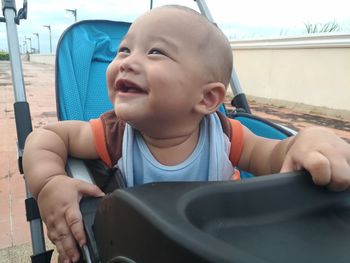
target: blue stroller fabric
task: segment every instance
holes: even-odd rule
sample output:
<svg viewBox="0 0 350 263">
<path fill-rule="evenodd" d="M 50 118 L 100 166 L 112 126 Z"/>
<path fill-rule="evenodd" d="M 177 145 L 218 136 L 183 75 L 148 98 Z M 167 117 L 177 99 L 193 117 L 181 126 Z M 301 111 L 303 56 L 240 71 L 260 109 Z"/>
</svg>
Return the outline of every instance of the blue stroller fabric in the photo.
<svg viewBox="0 0 350 263">
<path fill-rule="evenodd" d="M 255 134 L 266 138 L 282 140 L 294 135 L 293 131 L 288 130 L 284 127 L 280 126 L 276 124 L 254 115 L 245 113 L 236 113 L 229 117 L 236 119 L 246 127 Z M 242 180 L 243 179 L 254 177 L 251 173 L 241 170 L 240 172 Z"/>
<path fill-rule="evenodd" d="M 88 21 L 82 21 L 73 25 L 63 33 L 58 45 L 56 55 L 56 89 L 57 111 L 59 120 L 88 120 L 92 118 L 97 118 L 101 113 L 111 109 L 112 105 L 108 97 L 105 73 L 108 65 L 114 58 L 121 40 L 128 30 L 130 23 L 104 20 L 90 20 Z"/>
<path fill-rule="evenodd" d="M 285 128 L 276 124 L 270 122 L 257 116 L 243 113 L 241 113 L 234 116 L 234 120 L 235 119 L 239 121 L 251 131 L 256 135 L 271 139 L 275 139 L 282 140 L 287 138 L 293 135 L 293 133 Z"/>
</svg>

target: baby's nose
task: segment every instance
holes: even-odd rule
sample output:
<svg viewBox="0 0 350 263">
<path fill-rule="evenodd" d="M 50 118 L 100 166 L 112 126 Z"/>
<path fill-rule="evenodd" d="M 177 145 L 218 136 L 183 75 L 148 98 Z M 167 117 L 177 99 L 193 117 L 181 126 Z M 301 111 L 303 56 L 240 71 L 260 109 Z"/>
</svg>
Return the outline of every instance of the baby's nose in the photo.
<svg viewBox="0 0 350 263">
<path fill-rule="evenodd" d="M 136 55 L 130 54 L 130 55 L 122 60 L 120 64 L 120 70 L 123 71 L 135 71 L 135 72 L 139 70 L 140 66 L 140 62 Z"/>
</svg>

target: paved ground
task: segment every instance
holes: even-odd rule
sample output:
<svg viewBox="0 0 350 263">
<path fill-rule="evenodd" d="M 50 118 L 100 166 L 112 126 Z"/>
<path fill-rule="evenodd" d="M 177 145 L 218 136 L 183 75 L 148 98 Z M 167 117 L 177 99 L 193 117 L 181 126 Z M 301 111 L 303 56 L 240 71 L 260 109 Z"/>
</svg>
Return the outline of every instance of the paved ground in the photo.
<svg viewBox="0 0 350 263">
<path fill-rule="evenodd" d="M 17 169 L 16 142 L 16 130 L 13 110 L 14 94 L 12 86 L 10 66 L 8 62 L 0 62 L 0 130 L 1 134 L 0 139 L 0 263 L 11 262 L 30 262 L 30 258 L 31 252 L 29 226 L 25 218 L 24 200 L 26 195 L 23 177 L 19 173 Z M 23 63 L 25 85 L 27 90 L 27 99 L 30 103 L 31 109 L 33 127 L 35 128 L 52 121 L 56 121 L 54 89 L 54 67 L 49 65 L 39 64 L 34 65 Z"/>
<path fill-rule="evenodd" d="M 0 139 L 0 263 L 11 262 L 30 262 L 31 249 L 30 248 L 30 237 L 28 224 L 25 219 L 24 201 L 25 197 L 25 191 L 24 180 L 17 170 L 16 143 L 16 132 L 13 109 L 13 93 L 11 79 L 11 73 L 8 62 L 0 62 L 0 130 L 1 134 Z M 47 123 L 56 121 L 56 111 L 54 89 L 54 67 L 49 65 L 24 62 L 23 67 L 25 84 L 27 91 L 27 99 L 30 104 L 33 127 L 37 128 Z M 251 105 L 252 110 L 257 114 L 270 120 L 280 123 L 297 130 L 304 128 L 311 125 L 318 125 L 327 127 L 333 130 L 340 136 L 350 142 L 350 120 L 343 120 L 317 115 L 297 113 L 292 113 L 289 109 L 258 104 L 252 100 Z"/>
<path fill-rule="evenodd" d="M 297 131 L 306 127 L 315 126 L 322 126 L 332 130 L 341 137 L 345 140 L 350 143 L 350 120 L 329 117 L 316 114 L 305 113 L 294 111 L 289 110 L 291 109 L 269 105 L 259 104 L 254 101 L 250 101 L 250 105 L 253 113 L 254 113 L 271 121 L 281 124 Z"/>
</svg>

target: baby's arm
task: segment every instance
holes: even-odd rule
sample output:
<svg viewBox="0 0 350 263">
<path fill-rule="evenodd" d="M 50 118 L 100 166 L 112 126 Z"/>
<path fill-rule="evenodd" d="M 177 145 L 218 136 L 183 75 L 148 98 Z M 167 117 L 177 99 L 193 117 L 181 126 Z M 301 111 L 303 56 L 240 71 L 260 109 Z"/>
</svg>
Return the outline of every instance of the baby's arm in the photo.
<svg viewBox="0 0 350 263">
<path fill-rule="evenodd" d="M 76 239 L 80 245 L 84 244 L 86 240 L 79 208 L 79 201 L 83 195 L 101 196 L 103 194 L 97 186 L 73 179 L 67 176 L 65 170 L 65 166 L 68 154 L 73 157 L 93 159 L 98 158 L 95 148 L 92 135 L 92 131 L 89 123 L 76 121 L 66 121 L 48 125 L 31 133 L 26 140 L 23 159 L 24 173 L 31 193 L 38 202 L 41 216 L 47 227 L 50 240 L 54 242 L 62 259 L 78 260 L 79 256 L 75 243 Z"/>
<path fill-rule="evenodd" d="M 244 138 L 244 146 L 239 165 L 242 169 L 249 171 L 257 175 L 298 170 L 303 168 L 309 171 L 312 176 L 313 180 L 316 184 L 326 186 L 332 190 L 343 190 L 350 187 L 350 145 L 330 131 L 324 128 L 316 127 L 301 130 L 297 135 L 281 141 L 268 139 L 256 136 L 245 127 Z"/>
</svg>

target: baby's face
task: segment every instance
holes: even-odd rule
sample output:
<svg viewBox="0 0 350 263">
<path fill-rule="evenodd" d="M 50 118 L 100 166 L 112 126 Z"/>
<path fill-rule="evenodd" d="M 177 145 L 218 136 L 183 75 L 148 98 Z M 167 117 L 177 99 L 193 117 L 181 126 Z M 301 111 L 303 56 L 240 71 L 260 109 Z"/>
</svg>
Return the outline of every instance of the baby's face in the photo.
<svg viewBox="0 0 350 263">
<path fill-rule="evenodd" d="M 185 117 L 193 111 L 193 105 L 200 99 L 202 86 L 206 83 L 206 78 L 201 69 L 201 63 L 199 46 L 199 28 L 196 32 L 196 22 L 191 20 L 190 16 L 178 10 L 163 8 L 152 10 L 135 21 L 122 41 L 117 55 L 107 69 L 107 81 L 110 98 L 114 105 L 116 113 L 123 119 L 132 124 L 142 119 L 157 121 L 173 120 Z"/>
</svg>

